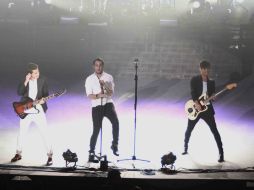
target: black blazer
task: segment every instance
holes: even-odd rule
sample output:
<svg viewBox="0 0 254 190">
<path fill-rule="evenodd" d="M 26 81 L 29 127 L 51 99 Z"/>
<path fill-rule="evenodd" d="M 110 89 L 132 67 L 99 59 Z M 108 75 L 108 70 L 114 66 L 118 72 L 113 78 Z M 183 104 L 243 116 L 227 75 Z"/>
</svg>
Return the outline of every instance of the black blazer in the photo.
<svg viewBox="0 0 254 190">
<path fill-rule="evenodd" d="M 38 78 L 37 83 L 38 92 L 37 93 L 36 99 L 40 99 L 49 95 L 47 81 L 45 77 L 42 76 Z M 18 95 L 21 96 L 21 101 L 26 101 L 27 97 L 28 99 L 29 85 L 25 86 L 24 81 L 20 83 L 19 83 L 17 91 Z M 46 103 L 42 104 L 42 106 L 45 113 L 47 110 L 47 105 Z"/>
<path fill-rule="evenodd" d="M 201 75 L 196 76 L 192 77 L 191 82 L 190 80 L 191 94 L 193 101 L 199 100 L 197 99 L 202 95 L 203 87 L 203 83 Z M 215 92 L 215 81 L 213 80 L 208 79 L 207 84 L 207 90 L 209 98 L 212 94 L 216 93 Z M 209 103 L 211 103 L 209 107 L 210 107 L 213 114 L 215 113 L 213 107 L 212 102 Z"/>
</svg>

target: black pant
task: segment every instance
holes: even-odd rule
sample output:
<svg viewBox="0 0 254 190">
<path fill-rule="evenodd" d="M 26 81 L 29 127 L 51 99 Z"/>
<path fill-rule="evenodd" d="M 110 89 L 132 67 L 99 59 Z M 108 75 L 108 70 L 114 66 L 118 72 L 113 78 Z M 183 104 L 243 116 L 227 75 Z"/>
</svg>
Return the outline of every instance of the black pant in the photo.
<svg viewBox="0 0 254 190">
<path fill-rule="evenodd" d="M 186 152 L 188 149 L 188 145 L 191 134 L 196 124 L 199 120 L 200 118 L 204 120 L 208 125 L 214 137 L 217 144 L 218 150 L 219 150 L 219 154 L 223 154 L 223 147 L 220 135 L 217 129 L 216 123 L 215 120 L 214 115 L 210 107 L 211 106 L 208 106 L 208 110 L 199 114 L 199 116 L 194 120 L 188 120 L 188 124 L 187 129 L 185 133 L 185 136 L 184 145 Z"/>
<path fill-rule="evenodd" d="M 100 130 L 102 126 L 103 116 L 107 117 L 110 121 L 112 125 L 113 140 L 112 143 L 113 146 L 117 146 L 118 145 L 119 131 L 119 121 L 116 113 L 115 108 L 113 103 L 108 103 L 102 106 L 97 106 L 92 108 L 93 129 L 93 132 L 90 141 L 90 151 L 88 152 L 94 152 L 97 140 Z"/>
</svg>

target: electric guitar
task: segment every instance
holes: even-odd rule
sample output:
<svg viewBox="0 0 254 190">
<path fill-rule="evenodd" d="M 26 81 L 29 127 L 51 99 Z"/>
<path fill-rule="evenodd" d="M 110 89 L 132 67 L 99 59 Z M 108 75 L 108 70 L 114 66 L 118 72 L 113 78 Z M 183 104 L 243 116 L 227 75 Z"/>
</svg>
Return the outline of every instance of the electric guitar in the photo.
<svg viewBox="0 0 254 190">
<path fill-rule="evenodd" d="M 13 102 L 13 106 L 14 110 L 21 119 L 24 119 L 28 114 L 35 113 L 33 110 L 37 110 L 37 113 L 39 113 L 39 109 L 38 111 L 35 106 L 38 104 L 39 104 L 40 100 L 34 100 L 28 97 L 27 98 L 24 102 Z M 60 96 L 66 93 L 66 89 L 60 92 L 55 93 L 43 98 L 45 102 L 49 100 L 50 99 Z"/>
<path fill-rule="evenodd" d="M 200 113 L 205 112 L 208 108 L 207 104 L 213 99 L 219 95 L 220 94 L 227 90 L 230 90 L 237 87 L 237 85 L 236 83 L 232 83 L 227 85 L 226 84 L 225 88 L 208 98 L 206 93 L 201 95 L 198 100 L 198 101 L 201 106 L 201 110 L 196 109 L 195 104 L 196 103 L 192 100 L 187 101 L 185 105 L 185 112 L 189 120 L 195 120 L 198 116 Z"/>
</svg>

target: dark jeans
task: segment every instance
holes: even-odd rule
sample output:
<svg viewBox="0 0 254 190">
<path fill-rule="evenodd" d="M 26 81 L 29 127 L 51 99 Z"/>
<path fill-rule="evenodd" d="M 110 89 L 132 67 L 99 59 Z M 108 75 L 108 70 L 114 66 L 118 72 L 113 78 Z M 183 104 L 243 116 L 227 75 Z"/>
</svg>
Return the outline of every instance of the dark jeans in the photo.
<svg viewBox="0 0 254 190">
<path fill-rule="evenodd" d="M 188 124 L 187 129 L 185 133 L 184 147 L 187 152 L 188 148 L 188 145 L 191 134 L 196 124 L 199 120 L 200 118 L 204 120 L 208 125 L 214 137 L 217 144 L 218 150 L 219 150 L 219 154 L 223 154 L 223 147 L 220 135 L 217 129 L 216 123 L 215 120 L 214 115 L 212 112 L 210 107 L 208 105 L 208 110 L 202 113 L 200 113 L 196 120 L 188 120 Z"/>
<path fill-rule="evenodd" d="M 112 143 L 113 146 L 117 146 L 118 145 L 119 131 L 119 121 L 116 113 L 115 108 L 113 103 L 108 103 L 103 106 L 100 106 L 94 107 L 92 109 L 93 128 L 93 132 L 90 141 L 90 151 L 88 152 L 94 152 L 97 140 L 100 130 L 102 126 L 102 123 L 104 116 L 108 118 L 110 121 L 112 125 L 113 140 Z"/>
</svg>

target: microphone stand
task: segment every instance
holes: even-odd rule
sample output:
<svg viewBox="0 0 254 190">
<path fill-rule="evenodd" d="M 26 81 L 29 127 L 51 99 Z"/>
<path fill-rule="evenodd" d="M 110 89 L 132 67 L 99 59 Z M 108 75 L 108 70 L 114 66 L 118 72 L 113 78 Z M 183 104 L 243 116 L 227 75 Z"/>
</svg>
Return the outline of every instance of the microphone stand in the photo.
<svg viewBox="0 0 254 190">
<path fill-rule="evenodd" d="M 107 157 L 106 155 L 102 155 L 103 139 L 103 132 L 102 128 L 103 116 L 104 111 L 103 108 L 103 98 L 101 98 L 101 106 L 100 110 L 101 122 L 100 137 L 100 152 L 98 157 L 95 153 L 95 157 L 97 158 L 98 162 L 100 162 L 100 169 L 103 171 L 107 171 L 108 169 L 108 162 Z M 101 87 L 101 90 L 104 95 L 104 90 L 102 85 L 100 83 Z M 101 160 L 104 159 L 104 161 Z M 99 77 L 98 79 L 100 80 Z"/>
<path fill-rule="evenodd" d="M 123 161 L 127 161 L 131 160 L 135 161 L 135 160 L 147 162 L 151 162 L 149 160 L 139 159 L 136 157 L 136 133 L 137 125 L 136 127 L 137 117 L 137 95 L 138 79 L 138 73 L 137 75 L 138 64 L 139 60 L 137 59 L 134 60 L 135 66 L 135 79 L 134 77 L 135 83 L 135 93 L 134 110 L 134 137 L 133 141 L 134 139 L 133 148 L 133 154 L 132 158 L 128 159 L 125 159 L 117 160 L 117 162 Z M 136 167 L 133 164 L 134 168 Z"/>
</svg>

